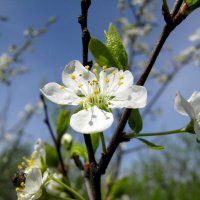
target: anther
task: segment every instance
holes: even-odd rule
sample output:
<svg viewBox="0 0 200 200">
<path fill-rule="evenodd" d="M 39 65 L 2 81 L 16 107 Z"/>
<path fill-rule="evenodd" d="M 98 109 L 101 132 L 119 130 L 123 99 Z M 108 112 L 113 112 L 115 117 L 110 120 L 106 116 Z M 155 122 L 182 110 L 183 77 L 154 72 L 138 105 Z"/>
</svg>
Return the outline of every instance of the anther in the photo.
<svg viewBox="0 0 200 200">
<path fill-rule="evenodd" d="M 107 78 L 105 78 L 105 82 L 108 83 L 111 81 Z"/>
<path fill-rule="evenodd" d="M 90 68 L 88 64 L 87 66 L 86 64 L 85 69 L 89 69 Z"/>
<path fill-rule="evenodd" d="M 76 76 L 75 75 L 71 75 L 70 78 L 74 80 L 76 79 Z"/>
<path fill-rule="evenodd" d="M 99 90 L 94 90 L 94 94 L 96 95 L 99 94 Z"/>
<path fill-rule="evenodd" d="M 97 67 L 100 65 L 97 63 L 95 63 L 94 66 Z"/>
<path fill-rule="evenodd" d="M 96 73 L 97 73 L 97 69 L 93 69 L 93 72 Z"/>
<path fill-rule="evenodd" d="M 104 70 L 108 69 L 106 68 L 108 67 L 104 65 L 102 68 Z"/>
<path fill-rule="evenodd" d="M 80 100 L 79 104 L 82 105 L 84 104 L 84 101 L 82 100 Z"/>
<path fill-rule="evenodd" d="M 80 83 L 81 84 L 78 84 L 79 89 L 80 88 L 84 85 Z"/>
<path fill-rule="evenodd" d="M 120 87 L 123 83 L 124 82 L 118 82 L 118 84 Z"/>
<path fill-rule="evenodd" d="M 121 80 L 125 78 L 123 77 L 125 76 L 121 75 L 119 76 L 119 80 Z"/>
<path fill-rule="evenodd" d="M 113 71 L 112 73 L 114 76 L 117 72 L 118 71 Z"/>
<path fill-rule="evenodd" d="M 59 90 L 60 88 L 61 90 L 65 88 L 64 86 L 59 86 Z"/>
</svg>

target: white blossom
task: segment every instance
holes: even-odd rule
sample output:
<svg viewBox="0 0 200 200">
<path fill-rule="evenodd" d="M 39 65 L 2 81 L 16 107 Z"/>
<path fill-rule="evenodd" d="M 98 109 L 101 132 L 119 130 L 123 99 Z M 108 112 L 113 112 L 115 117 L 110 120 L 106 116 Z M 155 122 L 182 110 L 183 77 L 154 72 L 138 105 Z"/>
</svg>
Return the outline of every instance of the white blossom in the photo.
<svg viewBox="0 0 200 200">
<path fill-rule="evenodd" d="M 84 67 L 80 62 L 75 60 L 71 62 L 67 65 L 63 71 L 62 76 L 62 80 L 65 86 L 62 86 L 54 82 L 49 83 L 44 86 L 41 91 L 49 100 L 57 104 L 68 105 L 81 106 L 83 109 L 76 113 L 71 116 L 70 123 L 71 127 L 76 131 L 82 133 L 88 134 L 90 133 L 101 132 L 107 129 L 112 125 L 113 121 L 113 115 L 110 110 L 110 108 L 143 108 L 146 104 L 147 96 L 147 92 L 145 87 L 141 86 L 133 85 L 133 77 L 131 71 L 123 71 L 113 67 L 107 69 L 104 65 L 102 72 L 98 73 L 99 69 L 98 67 L 93 70 L 94 73 L 88 70 L 88 66 Z"/>
<path fill-rule="evenodd" d="M 177 93 L 175 98 L 175 102 L 174 106 L 176 111 L 183 115 L 188 116 L 194 121 L 194 130 L 196 134 L 197 140 L 200 141 L 200 92 L 195 91 L 188 100 L 184 99 L 180 93 L 180 92 Z"/>
<path fill-rule="evenodd" d="M 195 33 L 190 36 L 189 35 L 189 40 L 193 42 L 200 40 L 200 28 L 198 28 Z"/>
<path fill-rule="evenodd" d="M 41 170 L 38 168 L 32 168 L 27 172 L 26 173 L 25 178 L 25 182 L 22 182 L 20 187 L 17 187 L 16 190 L 18 198 L 18 200 L 34 200 L 39 198 L 42 194 L 42 187 L 47 183 L 48 179 L 48 171 L 46 171 L 42 174 Z"/>
<path fill-rule="evenodd" d="M 0 70 L 5 70 L 13 61 L 13 60 L 7 53 L 3 53 L 0 57 Z"/>
<path fill-rule="evenodd" d="M 61 184 L 59 184 L 53 180 L 50 180 L 46 186 L 46 190 L 48 193 L 58 197 L 65 198 L 67 197 L 65 196 L 67 196 L 65 192 L 62 191 L 62 187 L 59 185 Z M 55 173 L 51 176 L 56 179 L 62 181 L 63 177 L 63 175 L 59 173 Z"/>
<path fill-rule="evenodd" d="M 31 155 L 30 159 L 24 158 L 24 162 L 20 163 L 22 164 L 18 166 L 20 172 L 24 178 L 23 179 L 17 186 L 16 189 L 18 200 L 34 200 L 39 198 L 42 194 L 42 187 L 48 182 L 49 172 L 46 168 L 46 153 L 44 145 L 40 139 L 38 139 L 35 144 L 33 153 Z"/>
</svg>

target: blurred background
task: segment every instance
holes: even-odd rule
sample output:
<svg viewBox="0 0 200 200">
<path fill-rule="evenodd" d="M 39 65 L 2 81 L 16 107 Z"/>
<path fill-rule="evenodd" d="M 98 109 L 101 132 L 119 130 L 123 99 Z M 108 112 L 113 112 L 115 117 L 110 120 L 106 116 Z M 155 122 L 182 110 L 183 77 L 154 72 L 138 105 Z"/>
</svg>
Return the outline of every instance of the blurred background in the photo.
<svg viewBox="0 0 200 200">
<path fill-rule="evenodd" d="M 77 19 L 80 14 L 80 1 L 68 0 L 46 0 L 40 1 L 28 0 L 0 0 L 0 116 L 0 170 L 2 174 L 0 178 L 0 200 L 9 200 L 16 199 L 15 190 L 11 181 L 19 163 L 24 155 L 29 155 L 35 140 L 39 138 L 51 144 L 52 142 L 47 128 L 44 122 L 44 113 L 39 90 L 45 83 L 52 81 L 61 83 L 61 73 L 66 64 L 72 60 L 76 59 L 81 61 L 82 55 L 81 32 Z M 160 200 L 164 199 L 191 200 L 199 200 L 200 193 L 199 189 L 200 179 L 198 168 L 200 161 L 199 153 L 200 149 L 199 145 L 196 141 L 195 135 L 186 133 L 178 136 L 165 136 L 157 138 L 148 138 L 149 140 L 165 147 L 162 151 L 151 150 L 135 140 L 120 146 L 111 165 L 117 166 L 113 176 L 117 181 L 111 192 L 112 199 Z M 145 85 L 149 94 L 147 108 L 140 110 L 143 117 L 143 132 L 153 132 L 177 129 L 183 127 L 189 122 L 189 118 L 179 115 L 174 109 L 174 97 L 178 90 L 187 100 L 194 91 L 200 91 L 200 66 L 200 36 L 199 9 L 197 9 L 179 26 L 173 31 L 164 46 L 160 55 L 157 60 L 149 78 Z M 89 10 L 88 21 L 88 26 L 91 36 L 104 41 L 104 32 L 111 22 L 117 27 L 129 56 L 129 67 L 132 71 L 136 81 L 141 73 L 152 49 L 160 34 L 165 23 L 163 19 L 161 8 L 161 1 L 155 0 L 103 0 L 99 1 L 93 0 Z M 48 106 L 52 124 L 54 123 L 60 107 L 48 102 Z M 109 141 L 116 124 L 113 124 L 112 128 L 106 132 L 106 136 Z M 72 133 L 75 140 L 82 140 L 82 136 L 76 133 Z M 170 9 L 174 2 L 169 0 Z M 127 125 L 126 132 L 131 131 Z M 119 114 L 116 111 L 116 119 Z M 123 191 L 127 194 L 122 196 Z M 132 177 L 127 180 L 127 176 Z"/>
</svg>

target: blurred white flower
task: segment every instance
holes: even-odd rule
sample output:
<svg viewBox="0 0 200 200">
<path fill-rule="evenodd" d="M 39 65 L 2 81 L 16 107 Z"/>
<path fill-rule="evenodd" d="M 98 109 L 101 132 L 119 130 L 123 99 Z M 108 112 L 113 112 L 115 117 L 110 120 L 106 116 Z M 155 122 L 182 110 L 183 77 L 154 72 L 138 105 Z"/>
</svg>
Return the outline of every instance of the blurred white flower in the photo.
<svg viewBox="0 0 200 200">
<path fill-rule="evenodd" d="M 62 187 L 56 182 L 52 180 L 50 180 L 46 186 L 46 191 L 50 194 L 58 197 L 65 198 L 67 197 L 66 193 L 62 191 Z M 63 177 L 63 175 L 59 173 L 54 173 L 52 176 L 56 179 L 62 181 Z"/>
<path fill-rule="evenodd" d="M 62 136 L 62 137 L 61 141 L 62 145 L 68 145 L 72 143 L 72 139 L 73 139 L 71 135 L 72 134 L 66 133 Z"/>
<path fill-rule="evenodd" d="M 9 66 L 13 61 L 12 57 L 10 57 L 7 53 L 3 53 L 0 57 L 0 70 L 4 70 L 9 67 Z"/>
<path fill-rule="evenodd" d="M 188 100 L 185 100 L 179 92 L 176 94 L 174 107 L 176 111 L 183 115 L 188 116 L 194 121 L 194 131 L 196 134 L 197 139 L 200 143 L 200 92 L 195 91 Z"/>
<path fill-rule="evenodd" d="M 20 187 L 17 187 L 16 190 L 18 198 L 18 200 L 35 200 L 39 198 L 42 194 L 42 187 L 47 183 L 49 174 L 48 175 L 48 171 L 46 171 L 42 174 L 41 170 L 38 168 L 32 168 L 31 170 L 27 171 L 25 175 L 24 174 L 25 178 L 24 182 L 21 182 Z"/>
<path fill-rule="evenodd" d="M 142 6 L 145 2 L 147 0 L 132 0 L 131 3 L 133 5 Z"/>
<path fill-rule="evenodd" d="M 195 33 L 190 36 L 189 35 L 189 40 L 193 42 L 200 40 L 200 28 L 198 28 Z"/>
<path fill-rule="evenodd" d="M 15 177 L 14 182 L 16 187 L 16 191 L 18 196 L 18 200 L 34 200 L 39 198 L 42 194 L 42 187 L 47 183 L 49 175 L 49 171 L 46 168 L 46 154 L 45 147 L 41 140 L 39 139 L 38 139 L 35 144 L 33 153 L 31 155 L 30 159 L 24 158 L 24 162 L 21 163 L 18 167 L 19 170 L 18 175 L 22 176 L 20 177 Z M 18 180 L 19 178 L 20 182 Z"/>
<path fill-rule="evenodd" d="M 93 70 L 94 73 L 88 70 L 89 66 L 84 67 L 79 61 L 76 60 L 71 62 L 67 65 L 63 71 L 62 76 L 62 80 L 65 86 L 62 86 L 54 82 L 46 84 L 41 90 L 44 96 L 54 103 L 63 105 L 67 105 L 82 106 L 83 109 L 76 113 L 71 116 L 70 123 L 71 127 L 76 131 L 82 133 L 88 134 L 92 133 L 101 132 L 107 129 L 112 125 L 113 121 L 113 115 L 110 111 L 110 108 L 143 108 L 146 104 L 147 96 L 147 92 L 145 87 L 141 86 L 133 85 L 133 77 L 131 71 L 123 71 L 113 67 L 109 68 L 103 67 L 103 69 L 99 74 L 99 69 L 97 68 Z"/>
</svg>

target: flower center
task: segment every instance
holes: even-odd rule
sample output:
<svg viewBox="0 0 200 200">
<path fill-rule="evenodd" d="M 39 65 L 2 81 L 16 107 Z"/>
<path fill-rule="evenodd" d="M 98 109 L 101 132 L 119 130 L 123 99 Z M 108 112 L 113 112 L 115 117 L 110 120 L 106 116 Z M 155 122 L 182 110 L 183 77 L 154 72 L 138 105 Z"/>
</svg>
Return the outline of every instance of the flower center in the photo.
<svg viewBox="0 0 200 200">
<path fill-rule="evenodd" d="M 124 82 L 124 76 L 121 72 L 121 74 L 117 74 L 117 70 L 110 71 L 107 71 L 107 67 L 105 66 L 102 67 L 102 72 L 101 76 L 99 72 L 99 66 L 97 65 L 93 65 L 96 67 L 92 70 L 95 75 L 95 79 L 90 79 L 84 82 L 81 82 L 82 78 L 80 80 L 79 77 L 89 77 L 89 66 L 85 66 L 85 68 L 88 72 L 88 74 L 81 74 L 77 75 L 77 73 L 71 74 L 70 78 L 76 83 L 79 92 L 81 93 L 77 95 L 81 98 L 80 105 L 82 105 L 84 109 L 88 109 L 90 107 L 96 106 L 100 108 L 101 109 L 106 109 L 109 107 L 110 101 L 115 97 L 112 93 L 119 89 L 123 84 Z M 64 89 L 61 85 L 60 89 Z"/>
</svg>

